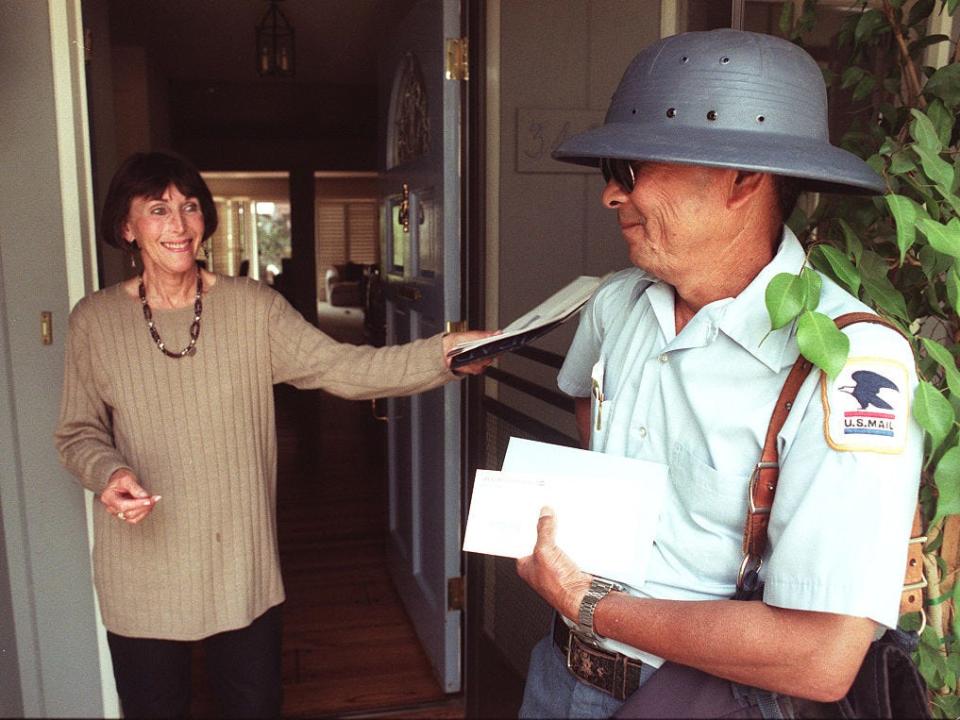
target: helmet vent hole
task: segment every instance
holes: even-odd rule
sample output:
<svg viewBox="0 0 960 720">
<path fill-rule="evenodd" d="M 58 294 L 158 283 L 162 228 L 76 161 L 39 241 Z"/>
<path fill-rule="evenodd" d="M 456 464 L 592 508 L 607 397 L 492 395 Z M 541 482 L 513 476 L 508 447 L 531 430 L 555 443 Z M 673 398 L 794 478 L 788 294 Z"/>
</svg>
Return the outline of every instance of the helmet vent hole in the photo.
<svg viewBox="0 0 960 720">
<path fill-rule="evenodd" d="M 677 114 L 677 112 L 675 108 L 671 107 L 666 110 L 666 116 L 669 118 L 675 118 Z"/>
<path fill-rule="evenodd" d="M 681 59 L 681 63 L 685 64 L 689 62 L 689 57 L 687 56 L 682 56 Z"/>
<path fill-rule="evenodd" d="M 718 115 L 716 111 L 714 110 L 710 110 L 709 112 L 708 110 L 706 117 L 708 121 L 715 121 L 718 119 Z"/>
<path fill-rule="evenodd" d="M 631 114 L 636 115 L 637 112 L 636 108 L 633 108 L 631 112 Z"/>
<path fill-rule="evenodd" d="M 756 119 L 758 123 L 763 123 L 765 120 L 765 116 L 761 115 L 758 115 Z"/>
<path fill-rule="evenodd" d="M 720 58 L 720 63 L 724 65 L 728 64 L 730 62 L 730 58 L 728 56 L 724 56 Z"/>
</svg>

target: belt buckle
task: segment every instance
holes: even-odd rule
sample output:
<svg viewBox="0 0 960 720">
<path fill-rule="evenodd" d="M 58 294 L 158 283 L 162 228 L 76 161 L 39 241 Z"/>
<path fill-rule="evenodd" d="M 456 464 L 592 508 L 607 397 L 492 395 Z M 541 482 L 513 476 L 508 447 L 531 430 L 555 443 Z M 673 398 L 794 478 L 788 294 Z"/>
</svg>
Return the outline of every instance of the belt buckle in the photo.
<svg viewBox="0 0 960 720">
<path fill-rule="evenodd" d="M 601 653 L 605 652 L 599 645 L 592 642 L 586 638 L 582 638 L 573 631 L 573 629 L 569 629 L 569 635 L 566 656 L 566 664 L 568 671 L 581 681 L 594 688 L 611 695 L 615 695 L 614 678 L 610 677 L 610 686 L 606 687 L 602 686 L 583 676 L 573 664 L 574 642 L 578 643 L 589 656 L 592 649 Z M 615 664 L 619 660 L 615 657 L 605 658 Z"/>
</svg>

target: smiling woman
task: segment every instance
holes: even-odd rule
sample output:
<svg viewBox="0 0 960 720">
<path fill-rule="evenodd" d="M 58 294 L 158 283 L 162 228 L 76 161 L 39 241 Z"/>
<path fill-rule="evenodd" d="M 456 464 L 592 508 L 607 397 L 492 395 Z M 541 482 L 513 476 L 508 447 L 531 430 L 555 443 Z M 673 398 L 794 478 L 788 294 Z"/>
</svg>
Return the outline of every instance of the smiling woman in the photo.
<svg viewBox="0 0 960 720">
<path fill-rule="evenodd" d="M 453 345 L 488 333 L 457 333 L 385 348 L 339 344 L 304 320 L 277 292 L 254 280 L 215 274 L 197 266 L 196 252 L 217 227 L 216 210 L 208 187 L 190 162 L 166 153 L 132 155 L 120 168 L 110 186 L 101 223 L 104 240 L 117 247 L 140 250 L 143 274 L 82 299 L 70 315 L 63 398 L 56 440 L 61 459 L 82 484 L 100 497 L 93 516 L 95 581 L 124 716 L 183 717 L 189 705 L 191 641 L 203 639 L 207 666 L 223 716 L 277 717 L 280 710 L 280 606 L 284 600 L 276 537 L 276 435 L 272 385 L 285 382 L 300 388 L 319 388 L 349 399 L 415 394 L 453 380 L 446 354 Z M 482 363 L 465 371 L 481 371 Z"/>
</svg>

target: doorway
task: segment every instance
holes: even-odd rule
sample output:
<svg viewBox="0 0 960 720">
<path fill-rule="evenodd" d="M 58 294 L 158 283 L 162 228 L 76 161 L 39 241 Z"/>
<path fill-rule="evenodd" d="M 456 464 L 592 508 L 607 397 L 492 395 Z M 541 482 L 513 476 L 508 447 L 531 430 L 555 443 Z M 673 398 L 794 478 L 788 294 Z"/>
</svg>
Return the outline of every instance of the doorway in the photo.
<svg viewBox="0 0 960 720">
<path fill-rule="evenodd" d="M 340 308 L 332 299 L 346 295 L 343 283 L 328 294 L 325 270 L 343 264 L 376 264 L 380 231 L 376 198 L 378 155 L 377 40 L 413 3 L 408 0 L 287 0 L 281 8 L 297 31 L 296 77 L 258 78 L 252 31 L 269 3 L 214 0 L 198 4 L 189 0 L 82 0 L 95 62 L 87 64 L 97 205 L 113 170 L 130 151 L 169 148 L 191 159 L 204 172 L 217 199 L 221 225 L 206 262 L 213 271 L 236 276 L 244 266 L 249 277 L 276 284 L 306 318 L 320 322 L 317 301 Z M 279 452 L 279 533 L 288 600 L 285 610 L 284 671 L 288 714 L 306 716 L 406 712 L 427 702 L 431 716 L 447 711 L 448 696 L 435 681 L 381 561 L 386 513 L 383 425 L 373 418 L 369 403 L 348 403 L 314 392 L 293 392 L 281 386 L 276 392 Z M 103 249 L 100 286 L 112 285 L 129 272 L 119 257 Z M 344 221 L 346 257 L 333 257 L 330 244 L 317 245 L 339 214 Z M 374 188 L 364 196 L 318 191 L 319 187 L 359 180 Z M 349 324 L 325 328 L 345 343 L 365 340 L 364 328 Z M 267 252 L 265 237 L 278 227 L 289 227 L 288 244 Z M 345 304 L 341 316 L 362 307 L 362 296 Z M 199 715 L 211 710 L 201 693 L 197 697 Z"/>
</svg>

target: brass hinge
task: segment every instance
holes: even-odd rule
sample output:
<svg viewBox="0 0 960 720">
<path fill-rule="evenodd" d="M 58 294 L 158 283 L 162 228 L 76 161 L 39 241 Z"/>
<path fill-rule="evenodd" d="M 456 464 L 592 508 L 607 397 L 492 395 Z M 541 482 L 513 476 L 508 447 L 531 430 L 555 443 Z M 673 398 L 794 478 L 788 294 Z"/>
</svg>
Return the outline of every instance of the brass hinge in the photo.
<svg viewBox="0 0 960 720">
<path fill-rule="evenodd" d="M 460 38 L 446 38 L 446 45 L 445 78 L 449 80 L 460 80 L 465 81 L 469 80 L 468 45 L 468 39 L 464 37 Z"/>
<path fill-rule="evenodd" d="M 464 606 L 464 578 L 461 576 L 448 579 L 447 597 L 448 601 L 448 610 L 463 610 Z"/>
</svg>

